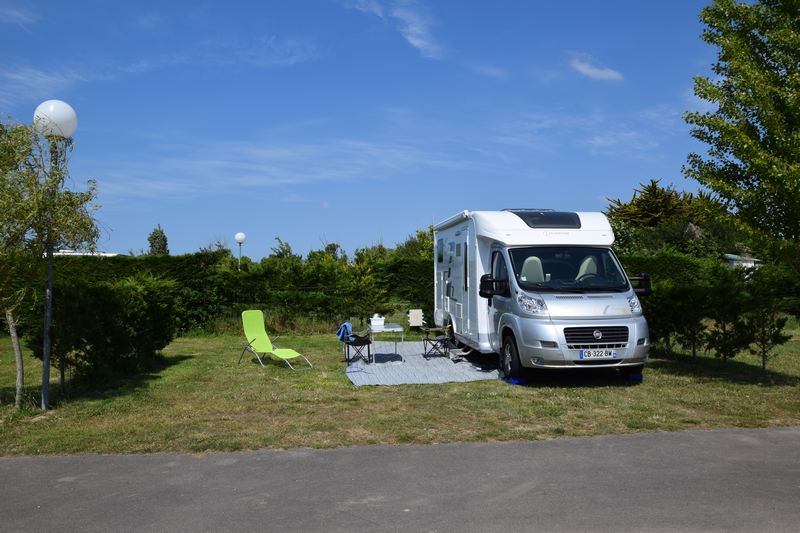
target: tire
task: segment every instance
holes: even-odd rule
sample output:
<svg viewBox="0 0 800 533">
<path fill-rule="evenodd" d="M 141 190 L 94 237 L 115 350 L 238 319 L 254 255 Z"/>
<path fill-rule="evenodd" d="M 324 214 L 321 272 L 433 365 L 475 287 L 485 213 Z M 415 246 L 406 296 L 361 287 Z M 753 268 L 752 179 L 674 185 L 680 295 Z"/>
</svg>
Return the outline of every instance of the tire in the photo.
<svg viewBox="0 0 800 533">
<path fill-rule="evenodd" d="M 521 375 L 522 369 L 519 358 L 518 351 L 514 337 L 511 335 L 506 335 L 503 339 L 503 343 L 500 356 L 500 363 L 501 371 L 505 374 L 506 378 L 516 378 Z"/>
</svg>

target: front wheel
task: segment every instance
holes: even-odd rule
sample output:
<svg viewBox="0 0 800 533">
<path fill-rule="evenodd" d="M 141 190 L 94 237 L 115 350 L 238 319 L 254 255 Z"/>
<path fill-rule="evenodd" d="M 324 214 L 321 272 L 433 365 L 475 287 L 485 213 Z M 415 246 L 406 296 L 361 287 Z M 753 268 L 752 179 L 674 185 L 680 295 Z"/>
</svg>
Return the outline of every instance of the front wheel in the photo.
<svg viewBox="0 0 800 533">
<path fill-rule="evenodd" d="M 639 364 L 641 365 L 637 365 L 622 367 L 619 368 L 621 376 L 625 378 L 638 374 L 642 373 L 644 368 L 644 364 Z"/>
<path fill-rule="evenodd" d="M 500 360 L 502 373 L 503 372 L 507 378 L 516 378 L 520 376 L 522 369 L 519 358 L 516 343 L 514 337 L 510 335 L 506 335 L 503 340 Z"/>
</svg>

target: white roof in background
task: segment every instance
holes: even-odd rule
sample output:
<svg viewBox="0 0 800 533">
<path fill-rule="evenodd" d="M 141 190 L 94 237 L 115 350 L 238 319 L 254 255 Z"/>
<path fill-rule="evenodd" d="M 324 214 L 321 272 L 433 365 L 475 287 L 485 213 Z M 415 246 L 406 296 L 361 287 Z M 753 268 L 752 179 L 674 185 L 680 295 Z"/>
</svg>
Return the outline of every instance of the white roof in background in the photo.
<svg viewBox="0 0 800 533">
<path fill-rule="evenodd" d="M 83 251 L 79 251 L 67 249 L 62 249 L 54 252 L 53 253 L 54 256 L 90 256 L 109 257 L 113 257 L 121 254 L 97 251 L 93 252 Z"/>
</svg>

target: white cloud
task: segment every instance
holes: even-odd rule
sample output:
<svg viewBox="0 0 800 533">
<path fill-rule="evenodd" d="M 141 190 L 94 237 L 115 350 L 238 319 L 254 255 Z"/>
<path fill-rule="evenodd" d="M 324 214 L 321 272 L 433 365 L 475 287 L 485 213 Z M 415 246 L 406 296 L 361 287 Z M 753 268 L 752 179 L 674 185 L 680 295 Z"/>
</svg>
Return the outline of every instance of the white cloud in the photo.
<svg viewBox="0 0 800 533">
<path fill-rule="evenodd" d="M 163 24 L 164 20 L 163 16 L 160 14 L 155 12 L 151 12 L 139 16 L 136 22 L 138 26 L 146 30 L 152 30 L 158 27 Z"/>
<path fill-rule="evenodd" d="M 317 55 L 317 47 L 313 42 L 299 39 L 284 39 L 273 36 L 245 41 L 215 41 L 193 46 L 192 54 L 166 53 L 114 66 L 104 65 L 84 65 L 56 71 L 51 71 L 32 66 L 0 67 L 0 106 L 11 107 L 19 103 L 36 101 L 57 94 L 62 94 L 78 83 L 119 80 L 128 76 L 142 75 L 157 70 L 180 65 L 193 65 L 204 67 L 235 64 L 253 68 L 286 67 L 314 59 Z"/>
<path fill-rule="evenodd" d="M 589 146 L 592 154 L 597 155 L 635 157 L 641 157 L 651 152 L 660 145 L 653 136 L 644 132 L 631 128 L 617 127 L 592 136 L 585 142 Z"/>
<path fill-rule="evenodd" d="M 317 46 L 312 41 L 292 38 L 280 38 L 274 35 L 238 41 L 219 40 L 206 42 L 195 56 L 191 58 L 191 63 L 219 65 L 238 64 L 259 68 L 283 66 L 289 66 L 308 61 L 318 56 Z"/>
<path fill-rule="evenodd" d="M 37 23 L 40 17 L 37 13 L 23 7 L 15 7 L 11 5 L 0 5 L 0 23 L 16 25 L 24 27 Z"/>
<path fill-rule="evenodd" d="M 441 59 L 444 55 L 443 49 L 433 34 L 434 19 L 423 6 L 413 0 L 399 0 L 386 4 L 382 3 L 377 0 L 345 0 L 342 4 L 344 8 L 357 10 L 377 17 L 391 24 L 411 46 L 418 50 L 423 57 L 430 59 Z"/>
<path fill-rule="evenodd" d="M 429 16 L 421 11 L 416 5 L 408 3 L 403 3 L 396 6 L 392 11 L 392 15 L 398 22 L 398 29 L 403 37 L 426 58 L 433 59 L 439 59 L 444 55 L 441 47 L 437 42 L 432 33 L 433 19 Z"/>
<path fill-rule="evenodd" d="M 358 10 L 359 11 L 377 16 L 380 18 L 384 18 L 384 10 L 382 5 L 376 0 L 349 0 L 342 3 L 345 8 Z"/>
<path fill-rule="evenodd" d="M 487 133 L 486 140 L 496 146 L 509 148 L 509 153 L 521 149 L 534 153 L 567 154 L 588 154 L 594 156 L 605 156 L 623 159 L 650 159 L 660 157 L 659 148 L 663 139 L 681 133 L 671 122 L 657 123 L 651 116 L 660 111 L 666 112 L 667 106 L 660 106 L 635 113 L 612 114 L 596 111 L 582 114 L 563 109 L 549 109 L 526 112 L 515 118 L 484 129 Z"/>
<path fill-rule="evenodd" d="M 421 168 L 468 168 L 471 164 L 463 158 L 440 151 L 421 142 L 395 140 L 385 142 L 351 139 L 333 139 L 314 142 L 290 142 L 272 143 L 263 140 L 234 142 L 210 141 L 188 145 L 163 142 L 152 150 L 157 153 L 150 158 L 131 161 L 94 161 L 81 173 L 101 176 L 100 193 L 114 197 L 146 198 L 157 197 L 193 197 L 285 187 L 294 187 L 324 182 L 347 183 L 355 181 L 380 180 L 389 175 L 403 174 L 412 175 Z"/>
<path fill-rule="evenodd" d="M 682 120 L 682 110 L 673 105 L 661 104 L 643 109 L 637 113 L 637 118 L 643 122 L 661 130 L 668 131 L 682 131 L 685 124 Z"/>
<path fill-rule="evenodd" d="M 580 73 L 592 79 L 604 81 L 619 81 L 624 78 L 623 74 L 617 71 L 607 67 L 601 67 L 597 66 L 592 63 L 592 58 L 584 54 L 573 54 L 570 63 L 571 67 Z"/>
<path fill-rule="evenodd" d="M 472 71 L 479 75 L 501 80 L 506 80 L 510 77 L 508 71 L 502 68 L 493 65 L 482 63 L 472 63 L 467 65 Z"/>
<path fill-rule="evenodd" d="M 46 71 L 31 67 L 22 67 L 0 70 L 0 106 L 11 107 L 21 102 L 41 100 L 63 92 L 78 82 L 85 81 L 83 75 L 70 71 Z"/>
</svg>

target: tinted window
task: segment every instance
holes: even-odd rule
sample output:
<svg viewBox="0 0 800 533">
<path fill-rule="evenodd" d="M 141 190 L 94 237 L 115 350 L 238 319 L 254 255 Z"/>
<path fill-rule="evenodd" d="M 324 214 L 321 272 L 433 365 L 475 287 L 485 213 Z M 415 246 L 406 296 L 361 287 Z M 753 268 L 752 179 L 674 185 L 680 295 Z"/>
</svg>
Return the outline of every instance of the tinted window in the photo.
<svg viewBox="0 0 800 533">
<path fill-rule="evenodd" d="M 509 290 L 508 285 L 508 271 L 504 257 L 500 252 L 494 252 L 493 256 L 492 273 L 492 277 L 495 281 L 494 286 L 494 292 L 498 294 L 505 294 Z"/>
<path fill-rule="evenodd" d="M 508 210 L 512 213 L 518 216 L 531 228 L 550 228 L 573 229 L 581 229 L 581 224 L 580 219 L 577 213 L 571 212 L 543 211 L 529 210 Z"/>
</svg>

